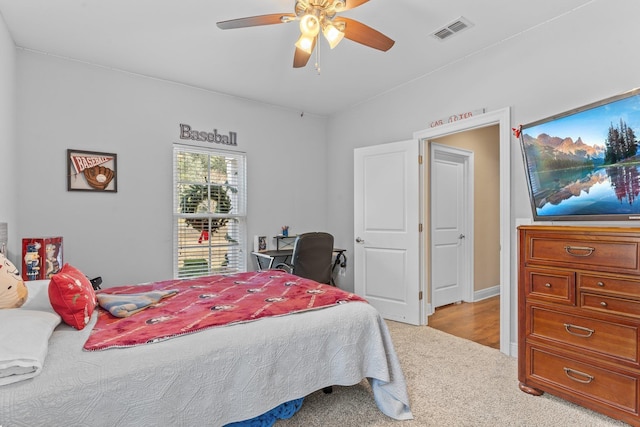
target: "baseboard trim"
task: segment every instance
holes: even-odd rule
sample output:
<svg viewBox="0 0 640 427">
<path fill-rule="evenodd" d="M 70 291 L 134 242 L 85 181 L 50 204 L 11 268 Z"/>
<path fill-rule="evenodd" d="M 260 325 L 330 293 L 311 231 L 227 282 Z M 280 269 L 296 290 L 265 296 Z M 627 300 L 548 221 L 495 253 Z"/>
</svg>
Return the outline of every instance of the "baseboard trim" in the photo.
<svg viewBox="0 0 640 427">
<path fill-rule="evenodd" d="M 475 302 L 492 297 L 499 295 L 500 295 L 500 285 L 495 285 L 495 286 L 479 290 L 474 292 L 473 301 Z"/>
</svg>

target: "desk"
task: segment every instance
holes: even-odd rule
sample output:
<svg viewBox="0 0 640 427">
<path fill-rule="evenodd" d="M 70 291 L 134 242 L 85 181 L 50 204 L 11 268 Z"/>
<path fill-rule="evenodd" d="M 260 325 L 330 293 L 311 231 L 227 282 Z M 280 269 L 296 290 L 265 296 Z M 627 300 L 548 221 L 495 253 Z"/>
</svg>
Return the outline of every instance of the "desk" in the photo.
<svg viewBox="0 0 640 427">
<path fill-rule="evenodd" d="M 276 249 L 278 250 L 273 250 L 253 251 L 252 253 L 255 257 L 257 265 L 259 271 L 272 268 L 276 265 L 282 263 L 286 263 L 290 258 L 293 252 L 293 249 Z"/>
<path fill-rule="evenodd" d="M 279 235 L 274 236 L 276 243 L 276 251 L 282 250 L 293 249 L 296 240 L 298 235 L 292 234 L 287 236 Z"/>
<path fill-rule="evenodd" d="M 279 249 L 276 250 L 253 251 L 252 254 L 255 257 L 257 265 L 259 271 L 272 268 L 276 265 L 289 262 L 293 252 L 293 249 Z M 346 264 L 346 256 L 344 255 L 346 249 L 333 248 L 333 252 L 334 260 L 332 264 L 332 273 L 334 272 L 336 267 L 341 264 Z M 332 276 L 332 285 L 334 280 Z"/>
</svg>

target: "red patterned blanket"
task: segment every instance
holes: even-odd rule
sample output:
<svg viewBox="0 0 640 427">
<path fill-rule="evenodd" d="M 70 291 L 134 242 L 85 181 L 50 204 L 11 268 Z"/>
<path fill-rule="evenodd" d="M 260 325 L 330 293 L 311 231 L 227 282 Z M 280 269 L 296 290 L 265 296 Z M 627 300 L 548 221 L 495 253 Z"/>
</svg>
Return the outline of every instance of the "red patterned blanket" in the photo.
<svg viewBox="0 0 640 427">
<path fill-rule="evenodd" d="M 203 277 L 185 280 L 169 280 L 142 285 L 124 286 L 105 289 L 102 293 L 116 294 L 139 293 L 153 291 L 178 290 L 176 295 L 161 300 L 156 304 L 126 318 L 115 317 L 103 309 L 99 309 L 97 322 L 84 346 L 85 350 L 94 351 L 117 347 L 129 347 L 163 340 L 213 327 L 252 321 L 265 317 L 285 315 L 353 301 L 366 301 L 357 295 L 277 270 Z"/>
</svg>

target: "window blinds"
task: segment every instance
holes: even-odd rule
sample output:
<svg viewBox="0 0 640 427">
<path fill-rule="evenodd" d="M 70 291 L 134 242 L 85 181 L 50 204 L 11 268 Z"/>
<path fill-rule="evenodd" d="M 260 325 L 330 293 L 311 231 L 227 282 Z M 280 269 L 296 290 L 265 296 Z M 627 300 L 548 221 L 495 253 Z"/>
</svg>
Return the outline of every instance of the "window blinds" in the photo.
<svg viewBox="0 0 640 427">
<path fill-rule="evenodd" d="M 243 153 L 234 153 L 215 150 L 199 149 L 176 145 L 174 151 L 174 276 L 179 278 L 238 272 L 246 270 L 246 157 Z"/>
</svg>

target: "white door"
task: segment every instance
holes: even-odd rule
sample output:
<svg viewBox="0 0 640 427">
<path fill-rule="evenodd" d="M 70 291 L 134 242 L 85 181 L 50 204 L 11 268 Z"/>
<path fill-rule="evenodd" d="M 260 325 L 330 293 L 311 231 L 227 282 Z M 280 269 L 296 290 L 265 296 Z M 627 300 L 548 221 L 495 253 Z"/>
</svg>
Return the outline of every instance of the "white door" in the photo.
<svg viewBox="0 0 640 427">
<path fill-rule="evenodd" d="M 354 149 L 354 261 L 355 293 L 367 299 L 381 314 L 384 318 L 417 325 L 421 324 L 420 284 L 419 210 L 419 141 L 411 140 Z"/>
<path fill-rule="evenodd" d="M 468 222 L 470 213 L 468 200 L 469 196 L 468 171 L 471 152 L 431 143 L 431 270 L 432 308 L 469 299 L 470 279 Z"/>
</svg>

